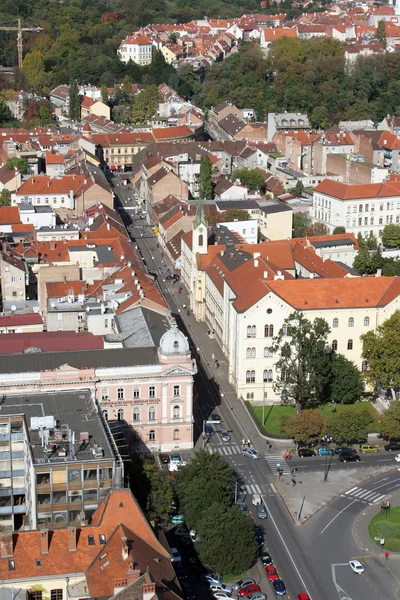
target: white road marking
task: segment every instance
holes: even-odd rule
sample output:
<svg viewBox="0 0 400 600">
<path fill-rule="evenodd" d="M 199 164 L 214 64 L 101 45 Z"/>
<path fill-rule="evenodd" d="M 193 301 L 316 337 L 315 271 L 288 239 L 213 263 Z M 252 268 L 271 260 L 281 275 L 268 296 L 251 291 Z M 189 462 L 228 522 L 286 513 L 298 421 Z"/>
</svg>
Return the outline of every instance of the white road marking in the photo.
<svg viewBox="0 0 400 600">
<path fill-rule="evenodd" d="M 268 509 L 266 502 L 262 495 L 262 500 L 269 514 L 269 518 L 272 522 L 280 538 L 282 543 L 285 548 L 288 555 L 306 592 L 309 596 L 310 600 L 313 600 L 310 593 L 302 577 L 292 556 L 277 525 L 271 513 Z"/>
<path fill-rule="evenodd" d="M 361 497 L 365 492 L 366 494 L 366 490 L 362 488 L 361 487 L 358 491 L 351 494 L 352 497 Z"/>
<path fill-rule="evenodd" d="M 357 485 L 356 487 L 354 487 L 346 492 L 345 493 L 345 494 L 349 494 L 354 491 L 358 489 L 359 489 Z"/>
<path fill-rule="evenodd" d="M 366 490 L 361 493 L 362 494 L 357 494 L 357 497 L 359 499 L 364 498 L 364 496 L 367 496 L 371 494 L 371 492 L 370 490 Z M 374 491 L 373 495 L 377 494 Z M 356 494 L 353 494 L 354 498 L 356 495 Z"/>
<path fill-rule="evenodd" d="M 336 567 L 343 566 L 344 566 L 348 567 L 348 563 L 342 563 L 338 564 L 332 564 L 331 567 L 332 575 L 332 579 L 334 584 L 340 600 L 352 600 L 350 596 L 348 596 L 347 592 L 337 583 L 336 578 Z"/>
<path fill-rule="evenodd" d="M 339 512 L 325 527 L 320 533 L 321 534 L 325 533 L 324 532 L 344 511 L 357 501 L 357 499 L 355 499 Z"/>
<path fill-rule="evenodd" d="M 376 492 L 369 492 L 364 496 L 364 500 L 373 500 L 371 499 L 377 496 Z"/>
<path fill-rule="evenodd" d="M 386 481 L 390 478 L 388 477 L 384 477 L 386 478 L 383 478 L 375 482 L 376 483 L 380 483 L 384 481 Z"/>
<path fill-rule="evenodd" d="M 379 501 L 383 499 L 386 495 L 384 495 L 386 494 L 379 496 L 373 500 L 374 501 L 370 503 L 372 504 L 377 503 Z"/>
</svg>

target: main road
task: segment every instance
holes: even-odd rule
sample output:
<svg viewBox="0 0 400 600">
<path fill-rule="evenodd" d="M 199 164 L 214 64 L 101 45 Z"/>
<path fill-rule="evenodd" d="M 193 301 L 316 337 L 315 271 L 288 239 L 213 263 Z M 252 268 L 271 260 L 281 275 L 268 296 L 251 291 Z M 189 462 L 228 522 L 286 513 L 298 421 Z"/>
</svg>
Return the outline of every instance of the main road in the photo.
<svg viewBox="0 0 400 600">
<path fill-rule="evenodd" d="M 280 576 L 286 584 L 288 600 L 294 600 L 300 592 L 307 592 L 312 600 L 382 600 L 380 588 L 389 590 L 385 599 L 394 598 L 393 589 L 395 579 L 387 577 L 357 577 L 350 570 L 348 563 L 351 557 L 365 557 L 365 561 L 371 560 L 368 554 L 361 551 L 354 539 L 352 531 L 355 519 L 364 508 L 369 497 L 374 500 L 389 493 L 400 485 L 400 474 L 396 471 L 351 490 L 328 505 L 308 522 L 300 527 L 296 527 L 274 486 L 277 461 L 285 470 L 284 478 L 290 472 L 289 466 L 282 460 L 281 451 L 275 448 L 259 460 L 253 460 L 241 454 L 241 441 L 245 433 L 241 424 L 221 397 L 220 390 L 205 360 L 195 336 L 188 325 L 186 315 L 182 308 L 182 300 L 177 292 L 178 285 L 164 278 L 173 270 L 157 247 L 157 241 L 151 229 L 143 219 L 138 219 L 132 210 L 121 211 L 128 230 L 138 247 L 150 271 L 155 272 L 171 310 L 179 319 L 191 342 L 191 349 L 198 361 L 199 372 L 195 382 L 196 393 L 203 401 L 195 403 L 195 439 L 201 438 L 202 422 L 210 416 L 217 406 L 225 428 L 230 431 L 231 439 L 230 443 L 223 443 L 216 432 L 205 446 L 208 451 L 221 453 L 232 466 L 242 484 L 238 491 L 238 501 L 246 502 L 251 510 L 255 521 L 264 531 L 266 545 Z M 293 457 L 290 468 L 296 467 L 300 470 L 321 469 L 321 475 L 325 467 L 325 459 L 319 457 L 304 459 Z M 251 502 L 254 494 L 260 494 L 267 508 L 269 517 L 259 522 Z M 393 460 L 392 455 L 380 453 L 375 455 L 362 455 L 364 463 L 380 465 Z M 124 186 L 120 206 L 124 207 L 129 196 L 129 187 Z M 265 577 L 261 587 L 269 597 L 273 593 Z M 339 466 L 336 460 L 332 468 L 354 468 L 354 464 Z M 123 186 L 114 186 L 117 202 Z"/>
</svg>

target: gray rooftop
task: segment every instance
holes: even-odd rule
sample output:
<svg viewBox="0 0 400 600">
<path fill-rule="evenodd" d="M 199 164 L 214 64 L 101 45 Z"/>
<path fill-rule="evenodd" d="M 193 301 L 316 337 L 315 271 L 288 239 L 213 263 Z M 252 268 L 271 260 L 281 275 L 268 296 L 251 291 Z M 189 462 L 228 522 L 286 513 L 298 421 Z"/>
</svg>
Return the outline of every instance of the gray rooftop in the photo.
<svg viewBox="0 0 400 600">
<path fill-rule="evenodd" d="M 45 205 L 36 205 L 34 206 L 30 203 L 22 202 L 17 204 L 18 207 L 20 212 L 24 212 L 45 213 L 53 213 L 53 210 L 51 206 Z"/>
<path fill-rule="evenodd" d="M 155 364 L 159 363 L 157 352 L 156 348 L 150 348 L 132 348 L 110 349 L 56 352 L 44 352 L 2 355 L 0 363 L 0 373 L 19 373 L 44 371 L 56 369 L 66 364 L 72 367 L 81 368 L 111 368 Z"/>
<path fill-rule="evenodd" d="M 72 392 L 60 391 L 56 393 L 47 393 L 3 396 L 3 401 L 1 405 L 1 412 L 3 416 L 24 414 L 27 423 L 30 446 L 36 464 L 53 463 L 62 463 L 75 461 L 98 460 L 101 456 L 95 457 L 95 446 L 102 448 L 102 456 L 107 459 L 114 458 L 114 454 L 110 444 L 100 415 L 89 390 L 81 390 Z M 54 417 L 54 427 L 46 427 L 49 431 L 48 451 L 46 451 L 41 439 L 39 426 L 35 425 L 31 420 L 36 417 Z M 80 432 L 88 433 L 89 439 L 84 442 L 80 438 Z M 55 429 L 60 429 L 61 431 L 58 437 L 51 433 Z M 65 456 L 58 456 L 61 448 L 65 451 Z"/>
<path fill-rule="evenodd" d="M 312 241 L 312 239 L 310 239 L 310 243 L 316 248 L 334 247 L 341 246 L 353 246 L 354 244 L 354 240 L 350 238 L 336 239 L 332 238 L 327 240 L 321 241 Z"/>
<path fill-rule="evenodd" d="M 260 205 L 260 209 L 265 213 L 267 214 L 280 213 L 278 212 L 292 211 L 293 209 L 289 206 L 286 204 L 280 203 L 277 203 L 273 204 L 261 206 Z"/>
<path fill-rule="evenodd" d="M 226 210 L 230 208 L 239 209 L 259 209 L 259 204 L 254 200 L 247 200 L 240 199 L 238 200 L 226 200 L 216 201 L 215 204 L 217 205 L 218 209 L 222 211 Z"/>
<path fill-rule="evenodd" d="M 170 324 L 166 316 L 145 308 L 138 307 L 123 312 L 116 317 L 116 323 L 119 332 L 127 334 L 122 341 L 125 348 L 147 348 L 158 347 L 161 337 L 166 331 L 170 329 Z"/>
</svg>

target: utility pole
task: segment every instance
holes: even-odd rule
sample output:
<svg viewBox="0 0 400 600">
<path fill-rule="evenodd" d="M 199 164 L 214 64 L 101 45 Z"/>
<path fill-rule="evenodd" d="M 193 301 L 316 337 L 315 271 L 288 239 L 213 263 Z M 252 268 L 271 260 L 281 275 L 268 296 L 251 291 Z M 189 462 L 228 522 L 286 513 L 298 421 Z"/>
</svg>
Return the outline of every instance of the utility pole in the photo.
<svg viewBox="0 0 400 600">
<path fill-rule="evenodd" d="M 22 67 L 23 55 L 23 40 L 22 33 L 23 31 L 38 32 L 42 30 L 42 27 L 30 28 L 23 28 L 21 24 L 21 20 L 22 19 L 18 18 L 18 27 L 10 27 L 0 26 L 0 30 L 7 31 L 17 31 L 17 39 L 18 61 L 18 66 L 21 70 Z"/>
</svg>

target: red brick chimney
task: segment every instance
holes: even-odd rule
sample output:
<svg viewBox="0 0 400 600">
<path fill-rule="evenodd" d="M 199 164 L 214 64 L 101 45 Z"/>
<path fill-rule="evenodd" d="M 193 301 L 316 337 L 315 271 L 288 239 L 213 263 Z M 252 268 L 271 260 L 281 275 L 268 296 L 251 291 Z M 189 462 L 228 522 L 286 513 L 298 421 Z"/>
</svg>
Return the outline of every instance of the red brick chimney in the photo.
<svg viewBox="0 0 400 600">
<path fill-rule="evenodd" d="M 48 554 L 49 552 L 49 533 L 48 529 L 41 529 L 40 540 L 41 554 Z"/>
<path fill-rule="evenodd" d="M 71 551 L 76 551 L 77 549 L 77 536 L 76 527 L 68 527 L 68 550 Z"/>
</svg>

